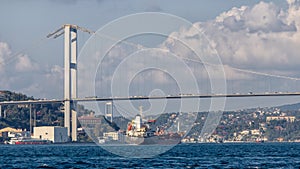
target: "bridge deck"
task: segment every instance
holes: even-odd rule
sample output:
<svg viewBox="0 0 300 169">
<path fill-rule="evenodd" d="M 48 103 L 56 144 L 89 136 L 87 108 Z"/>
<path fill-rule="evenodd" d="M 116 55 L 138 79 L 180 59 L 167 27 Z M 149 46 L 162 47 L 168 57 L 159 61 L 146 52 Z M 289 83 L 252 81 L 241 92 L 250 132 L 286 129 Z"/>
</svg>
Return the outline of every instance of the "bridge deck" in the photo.
<svg viewBox="0 0 300 169">
<path fill-rule="evenodd" d="M 87 98 L 81 98 L 71 99 L 70 101 L 84 102 L 93 101 L 112 101 L 133 100 L 150 100 L 171 99 L 186 99 L 201 98 L 205 99 L 206 98 L 229 98 L 250 97 L 269 97 L 290 96 L 300 96 L 300 92 L 295 92 L 291 93 L 259 93 L 239 94 L 194 94 L 184 95 L 170 96 L 172 95 L 166 96 L 139 96 L 119 97 L 99 98 L 95 97 Z M 60 103 L 68 100 L 60 99 L 53 99 L 51 100 L 37 100 L 17 101 L 8 101 L 0 102 L 0 105 L 8 105 L 27 104 L 41 104 L 56 103 Z"/>
</svg>

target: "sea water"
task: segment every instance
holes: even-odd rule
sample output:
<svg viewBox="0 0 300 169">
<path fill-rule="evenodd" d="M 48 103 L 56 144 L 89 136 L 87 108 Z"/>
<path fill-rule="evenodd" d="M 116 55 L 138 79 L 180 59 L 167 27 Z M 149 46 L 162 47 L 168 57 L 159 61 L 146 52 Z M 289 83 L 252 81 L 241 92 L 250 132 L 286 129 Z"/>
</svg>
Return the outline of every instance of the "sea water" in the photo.
<svg viewBox="0 0 300 169">
<path fill-rule="evenodd" d="M 15 168 L 82 168 L 86 169 L 93 168 L 300 168 L 300 143 L 223 143 L 221 144 L 181 144 L 174 147 L 165 153 L 157 155 L 151 158 L 133 158 L 118 156 L 107 151 L 99 146 L 92 144 L 75 144 L 31 145 L 0 145 L 0 169 Z M 142 148 L 160 149 L 162 145 L 143 146 Z M 133 147 L 129 146 L 126 148 L 129 150 Z"/>
</svg>

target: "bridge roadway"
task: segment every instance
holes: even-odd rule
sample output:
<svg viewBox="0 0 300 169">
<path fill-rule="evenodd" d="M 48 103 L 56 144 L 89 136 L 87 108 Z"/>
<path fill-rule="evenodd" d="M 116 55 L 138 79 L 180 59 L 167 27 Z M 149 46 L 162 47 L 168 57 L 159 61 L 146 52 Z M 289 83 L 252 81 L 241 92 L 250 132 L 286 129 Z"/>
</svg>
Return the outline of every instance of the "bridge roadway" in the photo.
<svg viewBox="0 0 300 169">
<path fill-rule="evenodd" d="M 283 93 L 281 92 L 278 92 L 274 93 L 261 93 L 235 94 L 184 94 L 175 96 L 171 95 L 165 96 L 139 96 L 119 97 L 113 97 L 103 98 L 93 97 L 81 98 L 71 99 L 70 101 L 84 102 L 95 101 L 103 102 L 106 101 L 114 101 L 135 100 L 150 100 L 171 99 L 181 99 L 206 98 L 232 98 L 253 97 L 268 97 L 289 96 L 300 96 L 300 92 L 287 92 Z M 53 99 L 51 100 L 37 100 L 17 101 L 6 101 L 0 102 L 0 105 L 9 105 L 28 104 L 42 104 L 57 103 L 61 103 L 69 100 L 61 99 Z"/>
</svg>

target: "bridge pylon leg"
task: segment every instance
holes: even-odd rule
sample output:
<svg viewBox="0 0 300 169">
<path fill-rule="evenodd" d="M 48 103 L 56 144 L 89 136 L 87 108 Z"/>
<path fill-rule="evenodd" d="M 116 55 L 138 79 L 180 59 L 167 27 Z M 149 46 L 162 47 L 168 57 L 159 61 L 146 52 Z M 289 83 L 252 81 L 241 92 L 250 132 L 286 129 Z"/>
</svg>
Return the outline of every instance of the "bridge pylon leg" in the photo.
<svg viewBox="0 0 300 169">
<path fill-rule="evenodd" d="M 73 141 L 77 141 L 77 118 L 76 114 L 72 113 L 72 108 L 75 109 L 77 108 L 77 104 L 78 103 L 74 102 L 71 103 L 71 99 L 76 98 L 77 98 L 77 28 L 75 25 L 71 25 L 67 24 L 68 25 L 64 25 L 64 100 L 65 98 L 64 107 L 64 125 L 68 130 L 68 136 L 72 138 L 70 139 Z M 75 122 L 76 126 L 72 124 L 70 124 Z M 76 118 L 76 120 L 73 119 Z"/>
<path fill-rule="evenodd" d="M 77 31 L 76 27 L 72 27 L 71 30 L 71 61 L 70 65 L 71 81 L 71 98 L 77 98 Z M 71 135 L 72 141 L 77 141 L 77 102 L 75 101 L 73 101 L 72 106 L 73 104 L 73 109 L 71 115 L 71 121 L 72 125 L 71 130 Z"/>
<path fill-rule="evenodd" d="M 72 110 L 72 132 L 71 133 L 72 141 L 77 141 L 77 112 L 74 110 Z"/>
<path fill-rule="evenodd" d="M 70 39 L 70 33 L 71 25 L 65 25 L 64 28 L 64 100 L 65 98 L 64 107 L 64 125 L 67 129 L 68 131 L 68 135 L 70 138 L 70 113 L 71 109 L 70 98 L 71 98 L 70 93 L 71 87 L 70 80 L 70 56 L 71 52 Z"/>
</svg>

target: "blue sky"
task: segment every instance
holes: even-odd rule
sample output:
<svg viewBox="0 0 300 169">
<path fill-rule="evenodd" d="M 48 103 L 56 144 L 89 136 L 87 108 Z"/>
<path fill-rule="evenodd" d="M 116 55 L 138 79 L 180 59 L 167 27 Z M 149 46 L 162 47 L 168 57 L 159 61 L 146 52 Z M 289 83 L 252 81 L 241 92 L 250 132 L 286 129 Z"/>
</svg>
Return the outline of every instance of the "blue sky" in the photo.
<svg viewBox="0 0 300 169">
<path fill-rule="evenodd" d="M 294 49 L 300 43 L 299 28 L 299 5 L 299 1 L 290 0 L 286 1 L 278 0 L 273 1 L 243 0 L 216 0 L 210 1 L 206 0 L 182 1 L 166 0 L 162 1 L 128 0 L 119 1 L 115 0 L 105 0 L 83 1 L 71 0 L 61 1 L 57 0 L 39 1 L 35 0 L 23 1 L 16 1 L 2 0 L 0 7 L 0 61 L 4 60 L 0 72 L 1 77 L 0 84 L 0 89 L 21 92 L 37 97 L 58 98 L 62 97 L 63 38 L 45 40 L 46 35 L 64 24 L 69 23 L 96 30 L 108 23 L 122 16 L 143 12 L 158 12 L 169 13 L 183 18 L 193 23 L 197 23 L 207 31 L 207 36 L 217 43 L 217 49 L 226 68 L 233 67 L 267 73 L 292 77 L 300 77 L 298 65 L 299 55 L 297 56 L 299 49 Z M 229 85 L 228 92 L 234 92 L 238 85 L 242 92 L 252 91 L 245 84 L 249 84 L 249 79 L 262 79 L 266 77 L 255 77 L 234 71 L 228 68 Z M 282 91 L 299 85 L 286 79 L 276 79 L 270 79 L 273 86 L 274 90 Z M 79 51 L 90 35 L 79 32 Z M 260 16 L 265 15 L 267 20 L 260 22 Z M 236 22 L 237 17 L 241 17 L 243 22 Z M 233 45 L 233 41 L 240 41 L 238 45 Z M 234 53 L 228 49 L 234 48 Z M 240 8 L 247 5 L 247 9 Z M 183 35 L 186 32 L 178 32 Z M 252 47 L 255 43 L 258 47 Z M 53 87 L 57 84 L 61 84 L 57 87 Z M 227 39 L 225 44 L 222 40 Z"/>
</svg>

